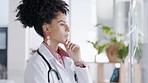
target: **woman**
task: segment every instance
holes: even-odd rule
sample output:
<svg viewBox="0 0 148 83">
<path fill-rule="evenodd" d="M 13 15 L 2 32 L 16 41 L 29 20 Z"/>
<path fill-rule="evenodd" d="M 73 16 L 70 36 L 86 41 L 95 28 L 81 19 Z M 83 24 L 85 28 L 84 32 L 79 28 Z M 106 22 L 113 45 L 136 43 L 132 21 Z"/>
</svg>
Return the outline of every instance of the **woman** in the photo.
<svg viewBox="0 0 148 83">
<path fill-rule="evenodd" d="M 18 12 L 16 16 L 19 21 L 23 24 L 26 29 L 27 26 L 32 27 L 34 27 L 36 32 L 41 36 L 44 38 L 43 42 L 39 48 L 28 61 L 27 66 L 25 72 L 25 83 L 92 83 L 91 77 L 90 77 L 87 66 L 82 62 L 80 52 L 80 47 L 77 45 L 68 40 L 68 34 L 70 30 L 68 25 L 67 24 L 66 14 L 69 11 L 68 6 L 64 1 L 60 0 L 22 0 L 17 8 Z M 65 52 L 60 46 L 59 48 L 59 43 L 61 43 L 65 46 L 66 50 Z"/>
</svg>

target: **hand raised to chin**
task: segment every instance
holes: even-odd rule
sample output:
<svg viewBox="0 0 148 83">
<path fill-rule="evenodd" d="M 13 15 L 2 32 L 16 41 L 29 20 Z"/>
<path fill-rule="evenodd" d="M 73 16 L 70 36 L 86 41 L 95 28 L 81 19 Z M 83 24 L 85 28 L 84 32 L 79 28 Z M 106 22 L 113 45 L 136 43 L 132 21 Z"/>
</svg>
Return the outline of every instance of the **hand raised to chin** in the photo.
<svg viewBox="0 0 148 83">
<path fill-rule="evenodd" d="M 66 39 L 65 43 L 64 44 L 65 47 L 68 54 L 74 61 L 74 62 L 78 62 L 81 61 L 81 57 L 80 48 L 78 45 L 74 44 L 68 40 Z"/>
</svg>

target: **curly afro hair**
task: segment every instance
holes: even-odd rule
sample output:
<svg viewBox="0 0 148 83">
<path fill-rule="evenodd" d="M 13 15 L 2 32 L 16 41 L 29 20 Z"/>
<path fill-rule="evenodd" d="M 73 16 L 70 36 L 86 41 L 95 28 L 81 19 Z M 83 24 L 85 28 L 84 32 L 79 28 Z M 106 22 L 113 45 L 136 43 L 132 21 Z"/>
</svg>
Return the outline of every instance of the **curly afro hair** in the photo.
<svg viewBox="0 0 148 83">
<path fill-rule="evenodd" d="M 20 0 L 20 5 L 18 6 L 16 10 L 17 14 L 16 15 L 17 19 L 15 20 L 19 20 L 22 23 L 24 28 L 28 27 L 26 26 L 30 27 L 34 27 L 36 31 L 39 35 L 43 37 L 43 33 L 42 28 L 43 23 L 47 23 L 50 24 L 53 19 L 56 18 L 56 13 L 60 11 L 61 12 L 66 15 L 67 13 L 68 11 L 69 13 L 68 4 L 65 3 L 67 2 L 60 0 L 22 0 L 21 2 Z"/>
</svg>

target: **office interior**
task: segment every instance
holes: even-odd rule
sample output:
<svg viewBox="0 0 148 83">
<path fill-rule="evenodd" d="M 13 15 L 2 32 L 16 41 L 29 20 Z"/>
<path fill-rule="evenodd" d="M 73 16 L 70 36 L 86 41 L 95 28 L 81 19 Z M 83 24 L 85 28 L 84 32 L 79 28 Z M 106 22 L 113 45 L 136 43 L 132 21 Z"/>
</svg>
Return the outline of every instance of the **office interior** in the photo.
<svg viewBox="0 0 148 83">
<path fill-rule="evenodd" d="M 90 73 L 94 83 L 112 83 L 111 80 L 112 77 L 115 72 L 115 68 L 118 68 L 118 75 L 119 75 L 117 83 L 148 83 L 148 78 L 147 80 L 148 72 L 148 67 L 147 63 L 148 63 L 147 57 L 148 41 L 148 32 L 147 34 L 148 28 L 148 0 L 64 0 L 69 4 L 70 12 L 67 16 L 69 22 L 70 30 L 70 34 L 69 39 L 75 43 L 79 44 L 81 48 L 81 53 L 83 61 L 85 61 L 89 68 Z M 21 0 L 1 0 L 0 5 L 0 12 L 1 10 L 0 19 L 0 75 L 0 83 L 24 83 L 24 72 L 26 65 L 27 61 L 32 55 L 32 50 L 36 50 L 40 45 L 42 41 L 41 37 L 37 35 L 33 28 L 28 28 L 24 29 L 21 23 L 17 21 L 15 21 L 16 17 L 15 18 L 16 13 L 15 10 Z M 97 41 L 100 37 L 104 36 L 100 31 L 100 26 L 95 26 L 98 24 L 102 24 L 111 28 L 117 32 L 122 33 L 125 37 L 124 42 L 128 44 L 129 46 L 127 55 L 123 62 L 110 62 L 105 49 L 100 55 L 90 42 L 89 44 L 88 41 Z M 134 56 L 135 51 L 135 47 L 141 50 L 139 60 L 137 60 Z M 140 41 L 140 46 L 138 45 Z"/>
</svg>

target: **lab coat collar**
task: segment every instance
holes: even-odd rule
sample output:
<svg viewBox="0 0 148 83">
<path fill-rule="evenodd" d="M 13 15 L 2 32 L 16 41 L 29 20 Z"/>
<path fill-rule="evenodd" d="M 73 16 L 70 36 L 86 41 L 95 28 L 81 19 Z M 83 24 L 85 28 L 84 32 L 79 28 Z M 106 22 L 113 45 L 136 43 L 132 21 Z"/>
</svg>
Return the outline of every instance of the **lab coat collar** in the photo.
<svg viewBox="0 0 148 83">
<path fill-rule="evenodd" d="M 43 54 L 44 54 L 45 57 L 49 57 L 47 58 L 50 59 L 54 58 L 54 57 L 50 55 L 53 55 L 49 50 L 44 44 L 45 43 L 42 43 L 39 49 L 39 51 Z M 64 57 L 69 57 L 69 55 L 60 47 L 58 47 L 58 50 L 61 56 Z"/>
<path fill-rule="evenodd" d="M 39 51 L 48 61 L 54 58 L 52 55 L 52 54 L 44 44 L 42 43 L 39 49 L 38 48 Z"/>
<path fill-rule="evenodd" d="M 45 45 L 42 43 L 39 49 L 39 51 L 45 58 L 51 65 L 54 64 L 56 64 L 63 68 L 65 71 L 65 69 L 55 58 Z"/>
<path fill-rule="evenodd" d="M 58 47 L 59 53 L 62 57 L 63 56 L 69 57 L 69 55 L 60 47 Z"/>
</svg>

